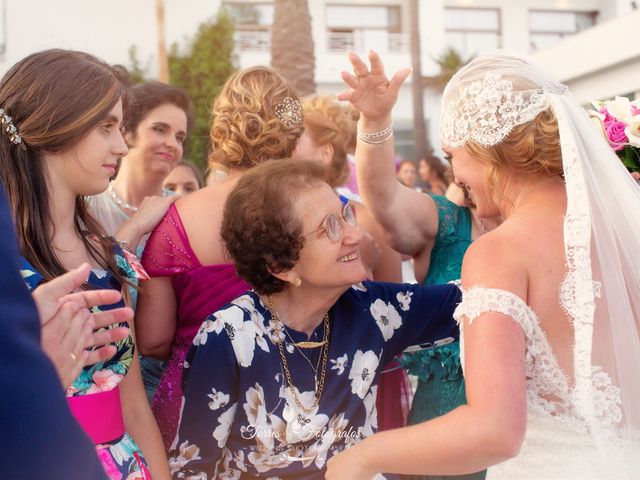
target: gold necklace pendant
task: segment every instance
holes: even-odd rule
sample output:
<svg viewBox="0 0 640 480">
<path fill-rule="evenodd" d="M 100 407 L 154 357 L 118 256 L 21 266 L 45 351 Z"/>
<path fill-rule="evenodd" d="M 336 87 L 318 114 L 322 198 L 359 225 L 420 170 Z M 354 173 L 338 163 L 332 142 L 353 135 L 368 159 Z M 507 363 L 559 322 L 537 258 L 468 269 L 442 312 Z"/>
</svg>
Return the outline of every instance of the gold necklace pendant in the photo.
<svg viewBox="0 0 640 480">
<path fill-rule="evenodd" d="M 309 341 L 305 341 L 293 343 L 295 347 L 308 349 L 321 347 L 325 345 L 326 341 L 324 339 L 323 341 L 317 342 Z"/>
<path fill-rule="evenodd" d="M 329 313 L 325 313 L 323 321 L 324 325 L 324 337 L 322 342 L 299 342 L 299 344 L 311 344 L 314 346 L 322 346 L 321 357 L 322 365 L 319 380 L 317 377 L 317 371 L 314 375 L 316 388 L 315 397 L 313 405 L 309 408 L 303 405 L 296 393 L 296 389 L 293 383 L 291 372 L 289 370 L 284 349 L 284 342 L 282 337 L 278 334 L 277 341 L 277 345 L 279 350 L 281 362 L 288 388 L 295 403 L 304 413 L 308 415 L 319 405 L 324 387 L 326 377 L 330 332 Z M 267 296 L 267 307 L 272 317 L 278 324 L 280 329 L 287 333 L 284 325 L 280 319 L 278 314 L 274 307 L 271 296 Z M 314 348 L 312 347 L 300 347 L 303 348 Z"/>
</svg>

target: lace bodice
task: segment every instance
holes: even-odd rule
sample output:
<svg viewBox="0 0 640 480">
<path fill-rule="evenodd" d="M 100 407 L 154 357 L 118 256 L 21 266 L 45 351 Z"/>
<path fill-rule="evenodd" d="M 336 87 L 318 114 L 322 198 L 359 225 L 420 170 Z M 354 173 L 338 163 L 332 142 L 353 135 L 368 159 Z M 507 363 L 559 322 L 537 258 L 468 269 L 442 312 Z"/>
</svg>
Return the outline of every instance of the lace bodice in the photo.
<svg viewBox="0 0 640 480">
<path fill-rule="evenodd" d="M 537 410 L 556 417 L 575 430 L 586 431 L 586 425 L 576 416 L 573 404 L 573 397 L 567 376 L 560 367 L 552 351 L 551 346 L 533 310 L 519 296 L 507 291 L 482 287 L 474 287 L 464 292 L 462 303 L 457 307 L 454 316 L 460 324 L 461 360 L 464 369 L 464 339 L 462 317 L 466 317 L 470 323 L 474 321 L 482 314 L 488 312 L 497 312 L 509 317 L 521 327 L 524 333 L 526 342 L 525 365 L 525 373 L 527 381 L 527 398 L 528 408 Z"/>
</svg>

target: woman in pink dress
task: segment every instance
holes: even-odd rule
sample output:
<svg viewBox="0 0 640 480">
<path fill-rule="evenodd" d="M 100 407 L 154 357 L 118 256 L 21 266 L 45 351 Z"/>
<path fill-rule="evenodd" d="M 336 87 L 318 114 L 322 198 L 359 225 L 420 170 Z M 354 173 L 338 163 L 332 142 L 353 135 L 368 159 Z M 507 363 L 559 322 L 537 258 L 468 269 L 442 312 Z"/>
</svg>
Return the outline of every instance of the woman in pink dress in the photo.
<svg viewBox="0 0 640 480">
<path fill-rule="evenodd" d="M 219 234 L 224 204 L 228 195 L 244 172 L 265 160 L 290 157 L 303 130 L 302 108 L 293 89 L 276 73 L 265 67 L 254 67 L 237 72 L 229 78 L 213 105 L 211 135 L 213 150 L 210 161 L 220 180 L 176 202 L 151 234 L 141 261 L 152 278 L 141 286 L 136 314 L 139 347 L 142 354 L 168 361 L 152 405 L 166 448 L 170 447 L 178 425 L 182 393 L 181 375 L 184 358 L 201 323 L 205 317 L 248 289 L 248 285 L 238 277 L 219 239 Z"/>
</svg>

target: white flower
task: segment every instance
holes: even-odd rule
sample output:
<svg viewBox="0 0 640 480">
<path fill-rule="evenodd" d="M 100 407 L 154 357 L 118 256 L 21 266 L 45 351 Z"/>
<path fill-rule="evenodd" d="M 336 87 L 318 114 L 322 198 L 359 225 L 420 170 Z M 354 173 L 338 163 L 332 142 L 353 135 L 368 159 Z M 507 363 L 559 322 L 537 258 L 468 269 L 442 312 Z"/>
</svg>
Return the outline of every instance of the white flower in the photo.
<svg viewBox="0 0 640 480">
<path fill-rule="evenodd" d="M 327 415 L 322 414 L 318 414 L 318 405 L 311 408 L 315 402 L 315 391 L 309 391 L 300 393 L 295 386 L 294 388 L 297 397 L 300 402 L 306 409 L 310 409 L 310 413 L 306 413 L 300 409 L 293 398 L 289 389 L 285 392 L 286 402 L 283 412 L 283 418 L 286 422 L 286 441 L 291 444 L 309 441 L 317 436 L 325 426 L 329 419 Z"/>
<path fill-rule="evenodd" d="M 188 441 L 185 441 L 180 444 L 179 449 L 177 456 L 173 456 L 169 458 L 169 465 L 171 473 L 177 472 L 182 468 L 189 462 L 193 460 L 200 460 L 201 458 L 199 454 L 200 450 L 198 446 L 194 444 L 189 444 Z"/>
<path fill-rule="evenodd" d="M 412 295 L 413 297 L 413 292 L 409 291 L 405 291 L 407 292 L 398 292 L 396 296 L 397 301 L 400 303 L 400 307 L 402 311 L 408 311 L 410 307 L 411 299 Z"/>
<path fill-rule="evenodd" d="M 265 338 L 263 337 L 268 333 L 265 324 L 265 320 L 263 315 L 256 309 L 254 299 L 249 295 L 244 295 L 233 300 L 231 304 L 239 307 L 250 315 L 250 319 L 254 324 L 256 328 L 256 335 L 255 340 L 257 345 L 265 352 L 269 352 L 269 348 Z"/>
<path fill-rule="evenodd" d="M 628 139 L 629 145 L 635 147 L 640 147 L 640 115 L 635 117 L 630 121 L 625 129 L 625 133 Z"/>
<path fill-rule="evenodd" d="M 393 335 L 395 329 L 399 328 L 402 324 L 402 319 L 394 307 L 389 302 L 389 304 L 378 298 L 370 307 L 370 311 L 382 333 L 384 341 L 389 340 Z"/>
<path fill-rule="evenodd" d="M 632 119 L 632 113 L 631 104 L 630 100 L 626 97 L 617 96 L 615 99 L 604 103 L 608 112 L 619 121 L 626 123 L 629 123 Z"/>
<path fill-rule="evenodd" d="M 246 393 L 246 401 L 243 405 L 249 424 L 242 427 L 242 437 L 248 440 L 254 439 L 264 452 L 266 450 L 270 451 L 274 449 L 275 441 L 281 442 L 285 436 L 285 423 L 278 416 L 267 411 L 265 403 L 264 393 L 263 389 L 257 382 L 254 387 L 248 389 Z"/>
<path fill-rule="evenodd" d="M 216 323 L 209 315 L 201 325 L 198 331 L 193 340 L 193 345 L 200 346 L 205 344 L 208 338 L 208 334 L 216 330 Z"/>
<path fill-rule="evenodd" d="M 367 287 L 363 284 L 365 283 L 360 282 L 360 283 L 351 285 L 351 288 L 357 291 L 366 292 L 368 291 Z"/>
<path fill-rule="evenodd" d="M 231 341 L 234 352 L 240 366 L 245 367 L 251 366 L 254 354 L 256 338 L 262 334 L 257 328 L 254 322 L 250 320 L 244 321 L 245 312 L 236 306 L 222 311 L 213 314 L 220 319 L 228 336 Z"/>
<path fill-rule="evenodd" d="M 237 408 L 237 403 L 234 403 L 231 407 L 219 416 L 218 421 L 219 425 L 214 429 L 213 436 L 217 441 L 219 448 L 223 448 L 225 445 L 231 430 Z"/>
<path fill-rule="evenodd" d="M 359 398 L 364 399 L 373 381 L 379 364 L 379 360 L 375 353 L 370 350 L 364 353 L 360 350 L 357 350 L 355 354 L 349 374 L 349 378 L 351 381 L 351 392 L 357 395 Z"/>
<path fill-rule="evenodd" d="M 214 388 L 212 388 L 212 393 L 207 395 L 212 401 L 208 403 L 209 408 L 214 411 L 227 405 L 229 401 L 230 397 L 229 395 L 218 391 Z"/>
<path fill-rule="evenodd" d="M 342 375 L 344 372 L 346 364 L 347 364 L 348 358 L 347 353 L 336 359 L 330 359 L 330 361 L 333 365 L 332 364 L 331 370 L 337 370 L 337 375 Z"/>
<path fill-rule="evenodd" d="M 315 464 L 320 470 L 324 467 L 329 449 L 346 429 L 348 422 L 344 417 L 344 412 L 337 416 L 335 414 L 329 422 L 325 431 L 322 435 L 318 435 L 317 440 L 314 444 L 310 446 L 306 453 L 306 456 L 315 456 Z"/>
</svg>

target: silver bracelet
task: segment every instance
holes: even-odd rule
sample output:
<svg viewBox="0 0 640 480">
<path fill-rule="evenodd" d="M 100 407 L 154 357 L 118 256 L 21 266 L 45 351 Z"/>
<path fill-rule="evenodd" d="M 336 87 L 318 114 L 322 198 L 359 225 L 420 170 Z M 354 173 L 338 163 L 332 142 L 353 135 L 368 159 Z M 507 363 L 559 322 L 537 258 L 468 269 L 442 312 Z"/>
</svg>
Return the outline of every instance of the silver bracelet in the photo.
<svg viewBox="0 0 640 480">
<path fill-rule="evenodd" d="M 379 131 L 369 133 L 358 130 L 357 135 L 359 139 L 366 143 L 375 145 L 385 143 L 393 137 L 393 121 L 387 127 Z"/>
</svg>

